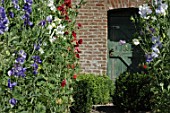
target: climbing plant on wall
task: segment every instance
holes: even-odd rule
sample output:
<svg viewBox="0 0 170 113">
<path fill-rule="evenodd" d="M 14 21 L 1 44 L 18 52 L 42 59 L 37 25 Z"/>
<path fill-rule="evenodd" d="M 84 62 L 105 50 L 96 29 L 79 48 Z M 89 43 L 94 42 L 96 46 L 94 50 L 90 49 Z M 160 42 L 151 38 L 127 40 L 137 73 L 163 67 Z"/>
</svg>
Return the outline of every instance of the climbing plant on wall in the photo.
<svg viewBox="0 0 170 113">
<path fill-rule="evenodd" d="M 78 69 L 78 59 L 80 58 L 79 51 L 80 53 L 79 45 L 82 44 L 82 39 L 77 39 L 76 35 L 77 29 L 82 26 L 76 23 L 76 18 L 78 14 L 77 8 L 78 10 L 85 1 L 81 0 L 74 5 L 71 0 L 1 0 L 0 3 L 0 102 L 0 112 L 3 113 L 9 112 L 13 113 L 45 113 L 49 112 L 62 113 L 69 113 L 69 108 L 73 100 L 72 98 L 72 94 L 74 82 L 77 75 Z"/>
</svg>

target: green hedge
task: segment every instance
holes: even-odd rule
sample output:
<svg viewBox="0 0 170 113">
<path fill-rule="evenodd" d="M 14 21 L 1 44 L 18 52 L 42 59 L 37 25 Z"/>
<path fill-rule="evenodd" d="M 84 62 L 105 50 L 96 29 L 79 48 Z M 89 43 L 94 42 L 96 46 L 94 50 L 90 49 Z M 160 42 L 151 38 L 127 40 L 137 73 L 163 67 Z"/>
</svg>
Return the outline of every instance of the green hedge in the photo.
<svg viewBox="0 0 170 113">
<path fill-rule="evenodd" d="M 120 75 L 117 79 L 115 83 L 115 93 L 113 97 L 113 101 L 114 105 L 115 105 L 121 109 L 127 111 L 127 110 L 136 111 L 144 111 L 149 110 L 151 109 L 151 105 L 150 101 L 153 94 L 150 90 L 152 86 L 150 83 L 152 82 L 153 78 L 152 76 L 145 74 L 133 73 L 135 74 L 125 73 L 121 75 Z"/>
<path fill-rule="evenodd" d="M 99 104 L 105 104 L 111 102 L 112 100 L 111 96 L 114 94 L 114 86 L 113 82 L 109 77 L 105 76 L 98 76 L 91 74 L 81 75 L 77 78 L 77 81 L 74 90 L 75 91 L 74 98 L 74 103 L 73 108 L 75 112 L 80 113 L 90 113 L 91 109 L 92 109 L 92 105 Z"/>
</svg>

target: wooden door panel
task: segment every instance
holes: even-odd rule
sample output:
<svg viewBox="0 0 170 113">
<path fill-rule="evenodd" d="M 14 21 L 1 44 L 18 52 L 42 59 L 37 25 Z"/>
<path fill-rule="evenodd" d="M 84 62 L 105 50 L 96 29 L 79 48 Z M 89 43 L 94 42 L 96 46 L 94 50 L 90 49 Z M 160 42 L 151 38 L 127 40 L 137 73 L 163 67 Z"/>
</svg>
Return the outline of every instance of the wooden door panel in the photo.
<svg viewBox="0 0 170 113">
<path fill-rule="evenodd" d="M 131 22 L 130 17 L 135 14 L 136 14 L 138 10 L 133 8 L 132 9 L 122 9 L 121 11 L 119 8 L 117 12 L 115 11 L 108 13 L 108 75 L 109 75 L 111 79 L 116 80 L 114 79 L 122 73 L 128 70 L 137 70 L 134 68 L 136 68 L 139 62 L 137 61 L 139 57 L 136 55 L 140 55 L 138 54 L 134 54 L 138 49 L 137 49 L 131 44 L 133 36 L 136 31 L 134 24 Z M 123 40 L 127 42 L 124 44 L 120 44 L 119 40 Z M 127 11 L 129 10 L 129 12 Z M 134 51 L 135 49 L 135 52 Z"/>
</svg>

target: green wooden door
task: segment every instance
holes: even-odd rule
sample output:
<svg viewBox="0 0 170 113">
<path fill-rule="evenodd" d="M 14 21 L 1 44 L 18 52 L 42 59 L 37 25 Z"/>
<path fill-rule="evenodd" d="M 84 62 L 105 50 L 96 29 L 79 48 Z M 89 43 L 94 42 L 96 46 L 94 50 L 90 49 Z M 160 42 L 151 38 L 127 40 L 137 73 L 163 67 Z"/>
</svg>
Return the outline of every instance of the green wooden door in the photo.
<svg viewBox="0 0 170 113">
<path fill-rule="evenodd" d="M 119 9 L 108 11 L 108 68 L 107 72 L 108 74 L 113 80 L 122 73 L 128 70 L 135 71 L 136 71 L 136 68 L 139 62 L 139 57 L 134 53 L 137 53 L 138 49 L 137 49 L 131 44 L 133 35 L 136 31 L 134 24 L 131 22 L 130 17 L 135 14 L 137 14 L 137 11 L 139 11 L 135 8 L 129 8 L 127 9 Z M 124 44 L 120 43 L 121 41 L 121 40 L 127 42 Z"/>
</svg>

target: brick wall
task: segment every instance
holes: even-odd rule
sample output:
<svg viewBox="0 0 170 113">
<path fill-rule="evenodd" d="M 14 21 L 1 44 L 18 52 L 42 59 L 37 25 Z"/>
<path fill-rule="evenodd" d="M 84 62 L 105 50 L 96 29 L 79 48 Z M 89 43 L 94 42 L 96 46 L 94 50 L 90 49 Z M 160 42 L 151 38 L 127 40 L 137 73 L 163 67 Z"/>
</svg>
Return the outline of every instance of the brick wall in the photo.
<svg viewBox="0 0 170 113">
<path fill-rule="evenodd" d="M 78 37 L 83 39 L 83 43 L 81 46 L 81 48 L 82 52 L 80 57 L 81 71 L 83 73 L 105 74 L 107 73 L 107 11 L 112 9 L 119 8 L 136 7 L 143 2 L 141 1 L 143 0 L 86 0 L 87 3 L 79 10 L 79 15 L 77 19 L 77 23 L 81 23 L 82 24 L 82 28 L 80 30 L 78 34 Z M 78 1 L 80 0 L 76 0 Z"/>
</svg>

